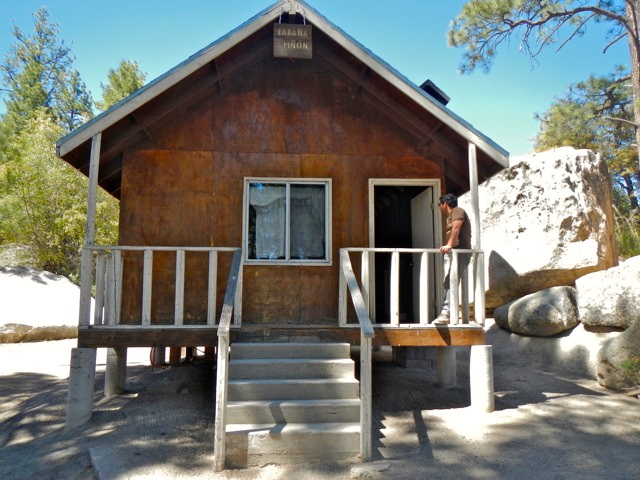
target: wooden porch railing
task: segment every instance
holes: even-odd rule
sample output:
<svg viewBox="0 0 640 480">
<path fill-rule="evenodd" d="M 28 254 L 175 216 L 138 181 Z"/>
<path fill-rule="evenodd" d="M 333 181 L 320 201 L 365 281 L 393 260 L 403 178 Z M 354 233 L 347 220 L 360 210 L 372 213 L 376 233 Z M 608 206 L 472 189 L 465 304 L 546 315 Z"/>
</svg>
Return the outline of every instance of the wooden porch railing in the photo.
<svg viewBox="0 0 640 480">
<path fill-rule="evenodd" d="M 241 250 L 235 247 L 188 247 L 134 246 L 93 246 L 85 248 L 85 254 L 93 254 L 96 262 L 87 262 L 87 271 L 82 271 L 82 278 L 79 326 L 98 325 L 119 326 L 122 301 L 123 253 L 133 251 L 143 252 L 142 295 L 140 318 L 140 326 L 150 326 L 153 277 L 153 260 L 154 252 L 176 252 L 175 269 L 174 326 L 182 326 L 185 316 L 184 300 L 185 296 L 185 275 L 186 255 L 190 252 L 208 252 L 208 265 L 207 310 L 206 325 L 215 325 L 218 260 L 219 254 L 227 252 L 234 254 L 234 258 Z M 237 283 L 241 287 L 235 290 L 234 303 L 234 325 L 241 325 L 242 299 L 242 268 L 239 268 Z M 91 286 L 93 282 L 95 289 L 94 312 L 91 316 Z"/>
<path fill-rule="evenodd" d="M 365 308 L 375 325 L 401 326 L 400 305 L 400 255 L 412 255 L 412 264 L 419 264 L 418 295 L 418 305 L 413 324 L 428 325 L 434 319 L 443 303 L 443 254 L 436 248 L 417 249 L 413 248 L 343 248 L 339 251 L 347 256 L 351 266 L 350 253 L 360 253 L 360 276 L 357 282 L 360 287 Z M 451 255 L 450 284 L 460 286 L 451 289 L 450 308 L 450 315 L 453 324 L 459 323 L 460 310 L 462 310 L 462 322 L 469 320 L 470 304 L 474 303 L 474 319 L 477 324 L 484 325 L 485 313 L 484 251 L 472 249 L 453 249 Z M 390 253 L 390 265 L 388 278 L 390 311 L 389 318 L 382 319 L 376 318 L 375 312 L 372 276 L 375 268 L 374 257 L 376 253 Z M 346 302 L 347 286 L 341 286 L 340 292 L 339 324 L 343 327 L 348 326 Z M 471 261 L 464 277 L 459 280 L 457 266 L 460 254 L 471 254 Z"/>
</svg>

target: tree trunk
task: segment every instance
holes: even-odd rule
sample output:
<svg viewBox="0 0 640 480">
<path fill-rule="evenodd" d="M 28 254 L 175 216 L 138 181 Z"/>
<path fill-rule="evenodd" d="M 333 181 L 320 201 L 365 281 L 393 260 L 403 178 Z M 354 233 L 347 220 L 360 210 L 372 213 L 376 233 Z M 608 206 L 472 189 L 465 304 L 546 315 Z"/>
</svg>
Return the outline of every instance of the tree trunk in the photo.
<svg viewBox="0 0 640 480">
<path fill-rule="evenodd" d="M 640 78 L 640 37 L 639 32 L 640 10 L 640 0 L 626 0 L 626 15 L 629 21 L 627 27 L 630 56 L 631 70 L 632 88 L 634 103 L 634 121 L 636 125 L 635 129 L 636 145 L 638 152 L 638 160 L 640 169 Z"/>
</svg>

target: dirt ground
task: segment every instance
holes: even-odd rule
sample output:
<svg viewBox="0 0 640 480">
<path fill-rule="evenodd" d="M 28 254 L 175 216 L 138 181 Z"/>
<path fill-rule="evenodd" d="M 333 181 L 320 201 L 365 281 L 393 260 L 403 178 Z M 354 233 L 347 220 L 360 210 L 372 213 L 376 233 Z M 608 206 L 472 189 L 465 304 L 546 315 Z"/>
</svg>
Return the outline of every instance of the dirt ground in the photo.
<svg viewBox="0 0 640 480">
<path fill-rule="evenodd" d="M 336 464 L 284 466 L 269 465 L 243 470 L 227 470 L 217 474 L 211 471 L 213 446 L 213 365 L 203 360 L 159 370 L 150 366 L 148 349 L 129 349 L 128 358 L 127 394 L 104 401 L 101 390 L 104 380 L 104 352 L 99 349 L 94 416 L 86 426 L 66 432 L 64 426 L 69 358 L 74 339 L 27 344 L 0 344 L 0 476 L 3 480 L 180 478 L 185 479 L 375 479 L 599 479 L 622 480 L 640 479 L 640 400 L 605 390 L 589 379 L 566 376 L 543 368 L 534 367 L 521 356 L 494 356 L 495 413 L 478 414 L 469 407 L 468 349 L 458 351 L 458 387 L 446 390 L 437 386 L 433 366 L 428 362 L 407 369 L 385 360 L 374 364 L 374 462 L 363 464 L 357 460 Z"/>
</svg>

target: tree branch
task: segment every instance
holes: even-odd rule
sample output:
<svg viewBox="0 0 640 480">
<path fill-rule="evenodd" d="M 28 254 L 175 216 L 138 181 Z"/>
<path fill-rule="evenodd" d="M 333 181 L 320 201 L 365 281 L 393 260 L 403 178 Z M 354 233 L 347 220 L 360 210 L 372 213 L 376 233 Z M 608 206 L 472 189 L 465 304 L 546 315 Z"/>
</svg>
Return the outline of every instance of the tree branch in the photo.
<svg viewBox="0 0 640 480">
<path fill-rule="evenodd" d="M 635 124 L 637 123 L 625 119 L 607 116 L 603 116 L 602 118 L 613 121 L 616 121 L 632 125 L 633 126 L 636 128 L 638 128 L 638 124 Z"/>
</svg>

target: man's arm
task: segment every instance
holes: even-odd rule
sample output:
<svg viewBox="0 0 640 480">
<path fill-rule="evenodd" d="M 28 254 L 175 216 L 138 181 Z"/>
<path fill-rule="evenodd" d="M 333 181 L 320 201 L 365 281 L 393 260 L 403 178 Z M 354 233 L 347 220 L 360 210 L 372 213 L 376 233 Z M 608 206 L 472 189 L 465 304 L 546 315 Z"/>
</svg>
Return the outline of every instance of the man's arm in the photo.
<svg viewBox="0 0 640 480">
<path fill-rule="evenodd" d="M 440 249 L 441 253 L 446 253 L 450 252 L 453 247 L 457 242 L 464 220 L 458 219 L 452 221 L 452 228 L 446 245 L 443 245 Z"/>
</svg>

